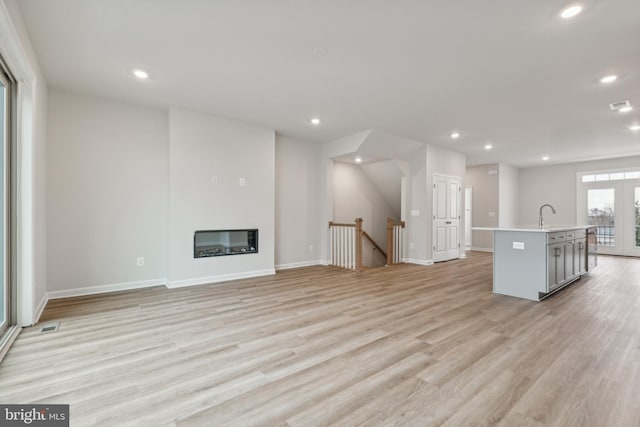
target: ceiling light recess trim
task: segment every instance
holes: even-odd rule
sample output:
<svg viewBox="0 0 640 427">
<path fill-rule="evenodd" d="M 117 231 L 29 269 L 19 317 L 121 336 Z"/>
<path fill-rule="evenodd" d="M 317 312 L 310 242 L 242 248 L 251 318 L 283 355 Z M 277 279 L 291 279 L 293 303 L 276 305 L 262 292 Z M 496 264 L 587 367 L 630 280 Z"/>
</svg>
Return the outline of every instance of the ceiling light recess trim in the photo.
<svg viewBox="0 0 640 427">
<path fill-rule="evenodd" d="M 456 131 L 452 131 L 454 132 L 451 132 L 450 136 L 452 139 L 456 139 L 460 137 L 460 133 Z"/>
<path fill-rule="evenodd" d="M 629 125 L 629 130 L 636 132 L 634 131 L 640 131 L 640 124 L 634 124 L 630 126 Z"/>
<path fill-rule="evenodd" d="M 491 150 L 493 147 L 493 145 L 491 144 L 485 144 L 484 147 L 485 150 Z"/>
<path fill-rule="evenodd" d="M 320 124 L 321 122 L 319 118 L 315 117 L 314 117 L 310 119 L 310 123 L 315 126 L 321 125 Z"/>
</svg>

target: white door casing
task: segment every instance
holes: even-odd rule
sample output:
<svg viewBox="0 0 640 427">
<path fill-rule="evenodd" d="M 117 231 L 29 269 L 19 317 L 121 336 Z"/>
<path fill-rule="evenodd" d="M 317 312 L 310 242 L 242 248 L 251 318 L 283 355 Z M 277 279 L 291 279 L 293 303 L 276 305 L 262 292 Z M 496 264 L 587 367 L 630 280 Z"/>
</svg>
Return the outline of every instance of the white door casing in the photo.
<svg viewBox="0 0 640 427">
<path fill-rule="evenodd" d="M 460 216 L 461 178 L 434 174 L 433 199 L 433 258 L 434 262 L 444 261 L 452 259 L 460 258 Z"/>
<path fill-rule="evenodd" d="M 578 199 L 578 223 L 588 224 L 588 216 L 589 190 L 611 190 L 614 197 L 613 209 L 614 209 L 614 219 L 615 226 L 613 234 L 613 242 L 609 245 L 599 245 L 597 251 L 602 254 L 640 257 L 640 247 L 637 243 L 636 236 L 636 223 L 635 200 L 636 188 L 640 188 L 640 180 L 620 180 L 597 182 L 582 183 L 578 181 L 582 188 L 583 196 Z"/>
</svg>

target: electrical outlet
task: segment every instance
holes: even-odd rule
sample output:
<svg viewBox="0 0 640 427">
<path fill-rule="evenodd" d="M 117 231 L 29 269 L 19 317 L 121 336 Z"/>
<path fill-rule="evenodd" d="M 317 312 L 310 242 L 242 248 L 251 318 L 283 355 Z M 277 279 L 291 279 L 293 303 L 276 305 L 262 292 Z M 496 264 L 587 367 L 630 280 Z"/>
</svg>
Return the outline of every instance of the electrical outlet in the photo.
<svg viewBox="0 0 640 427">
<path fill-rule="evenodd" d="M 138 257 L 137 260 L 137 266 L 140 267 L 144 266 L 145 261 L 144 257 Z"/>
<path fill-rule="evenodd" d="M 239 180 L 239 184 L 242 188 L 243 187 L 246 185 L 246 181 L 245 178 L 240 178 Z"/>
<path fill-rule="evenodd" d="M 308 252 L 313 252 L 314 248 L 314 245 L 313 244 L 309 244 L 308 247 Z"/>
<path fill-rule="evenodd" d="M 218 176 L 212 176 L 212 184 L 216 185 L 217 184 L 219 183 Z"/>
</svg>

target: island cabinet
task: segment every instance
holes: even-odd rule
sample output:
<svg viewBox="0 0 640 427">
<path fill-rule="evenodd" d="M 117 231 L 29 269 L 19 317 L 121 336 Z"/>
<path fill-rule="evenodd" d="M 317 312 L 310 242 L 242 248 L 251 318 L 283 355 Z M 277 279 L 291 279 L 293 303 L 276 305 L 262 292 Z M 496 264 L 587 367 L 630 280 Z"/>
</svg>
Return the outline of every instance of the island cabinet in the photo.
<svg viewBox="0 0 640 427">
<path fill-rule="evenodd" d="M 539 301 L 578 279 L 588 272 L 588 260 L 587 231 L 585 227 L 571 227 L 564 229 L 526 229 L 492 229 L 494 233 L 494 269 L 493 292 L 502 294 Z"/>
</svg>

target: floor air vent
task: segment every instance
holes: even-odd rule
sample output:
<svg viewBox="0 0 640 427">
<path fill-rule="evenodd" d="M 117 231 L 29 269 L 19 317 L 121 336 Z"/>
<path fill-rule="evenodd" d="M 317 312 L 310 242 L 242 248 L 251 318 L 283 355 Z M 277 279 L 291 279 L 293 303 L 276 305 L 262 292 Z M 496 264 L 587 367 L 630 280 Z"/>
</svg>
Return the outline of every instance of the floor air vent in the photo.
<svg viewBox="0 0 640 427">
<path fill-rule="evenodd" d="M 58 321 L 56 322 L 48 323 L 43 326 L 41 330 L 42 333 L 49 332 L 54 332 L 58 330 L 60 325 L 60 322 Z"/>
</svg>

